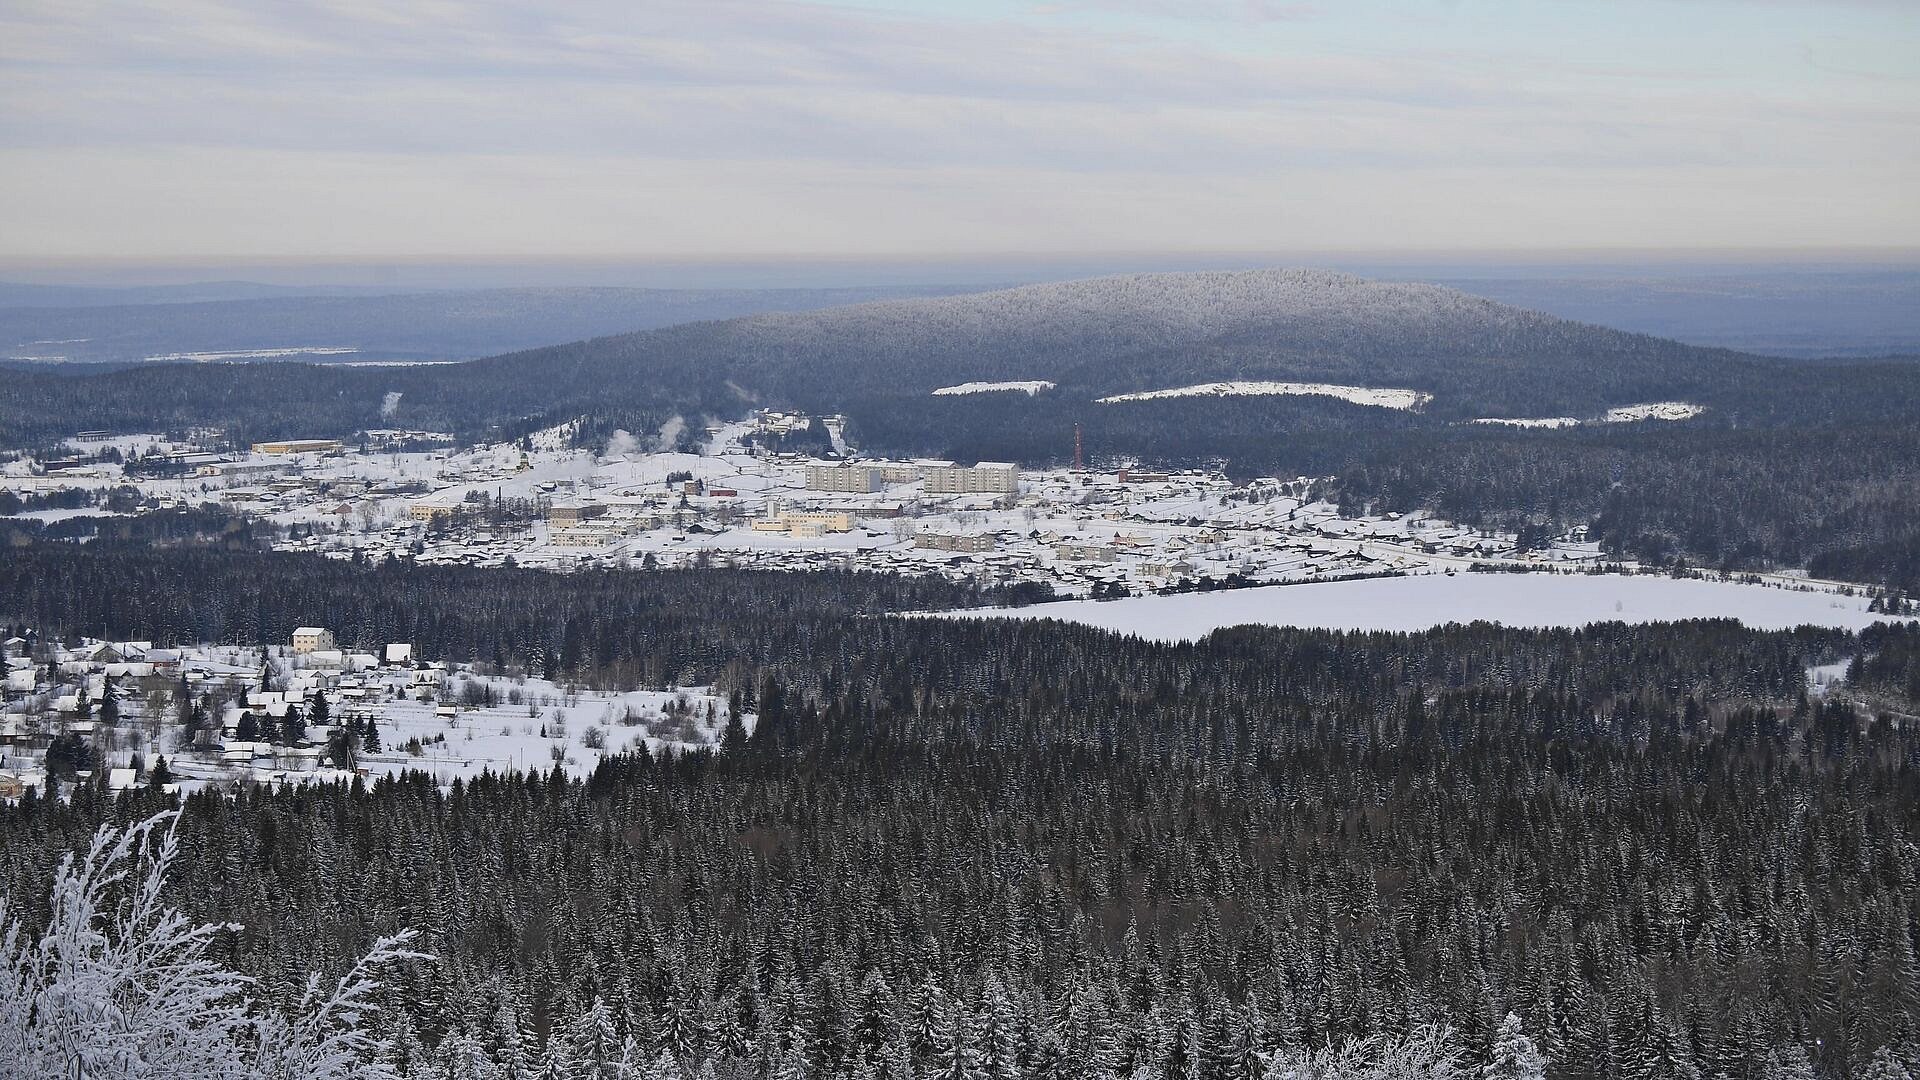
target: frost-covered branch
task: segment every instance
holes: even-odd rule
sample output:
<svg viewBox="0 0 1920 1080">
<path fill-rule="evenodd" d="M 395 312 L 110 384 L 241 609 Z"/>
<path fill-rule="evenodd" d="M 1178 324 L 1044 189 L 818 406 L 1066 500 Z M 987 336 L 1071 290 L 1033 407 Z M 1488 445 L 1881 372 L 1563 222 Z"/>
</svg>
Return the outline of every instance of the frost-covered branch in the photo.
<svg viewBox="0 0 1920 1080">
<path fill-rule="evenodd" d="M 178 812 L 165 812 L 123 829 L 101 827 L 83 857 L 67 856 L 54 874 L 49 924 L 38 936 L 29 934 L 4 898 L 0 905 L 0 1080 L 55 1078 L 78 1080 L 251 1080 L 385 1075 L 374 1060 L 384 1047 L 364 1030 L 378 968 L 424 955 L 405 948 L 411 932 L 382 940 L 323 997 L 318 976 L 311 978 L 300 1010 L 293 1018 L 253 1005 L 244 994 L 251 981 L 208 956 L 215 938 L 233 924 L 196 924 L 162 899 L 167 871 L 178 852 Z"/>
</svg>

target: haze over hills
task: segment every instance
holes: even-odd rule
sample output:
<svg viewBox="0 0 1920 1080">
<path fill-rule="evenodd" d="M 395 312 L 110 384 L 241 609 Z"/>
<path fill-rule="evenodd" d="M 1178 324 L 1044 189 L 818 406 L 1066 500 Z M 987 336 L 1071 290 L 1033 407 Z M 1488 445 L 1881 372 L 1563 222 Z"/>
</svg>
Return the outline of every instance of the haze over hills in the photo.
<svg viewBox="0 0 1920 1080">
<path fill-rule="evenodd" d="M 887 297 L 931 296 L 1147 272 L 1236 271 L 1299 261 L 1242 255 L 1142 255 L 1123 257 L 695 263 L 339 266 L 313 265 L 95 269 L 66 284 L 0 282 L 0 355 L 44 355 L 85 362 L 140 360 L 150 356 L 325 346 L 358 347 L 360 359 L 470 358 L 579 338 L 773 310 L 801 310 Z M 1440 284 L 1511 305 L 1588 323 L 1769 356 L 1858 358 L 1920 353 L 1920 270 L 1902 263 L 1718 261 L 1557 262 L 1490 260 L 1412 262 L 1329 255 L 1303 262 L 1381 280 Z M 587 296 L 634 293 L 632 312 L 608 303 L 603 315 Z M 208 306 L 167 313 L 116 310 L 157 304 Z M 304 297 L 369 302 L 302 305 Z M 276 300 L 284 303 L 224 307 L 231 300 Z M 60 308 L 56 311 L 8 312 L 10 308 Z M 212 270 L 227 277 L 192 280 Z"/>
<path fill-rule="evenodd" d="M 75 289 L 46 286 L 0 286 L 0 358 L 75 363 L 116 363 L 160 359 L 283 360 L 294 358 L 325 362 L 467 359 L 575 339 L 762 312 L 827 307 L 880 298 L 953 292 L 957 286 L 886 286 L 808 289 L 509 288 L 389 294 L 366 288 L 330 287 L 306 289 L 239 282 L 126 289 Z M 23 299 L 65 302 L 68 306 L 35 306 L 5 301 Z"/>
</svg>

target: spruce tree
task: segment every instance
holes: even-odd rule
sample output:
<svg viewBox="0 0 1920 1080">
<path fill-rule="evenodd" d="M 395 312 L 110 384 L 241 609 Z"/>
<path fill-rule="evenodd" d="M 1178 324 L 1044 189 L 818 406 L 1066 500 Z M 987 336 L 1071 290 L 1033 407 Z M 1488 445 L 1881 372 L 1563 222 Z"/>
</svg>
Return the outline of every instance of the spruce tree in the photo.
<svg viewBox="0 0 1920 1080">
<path fill-rule="evenodd" d="M 1489 1062 L 1481 1070 L 1482 1080 L 1545 1080 L 1547 1063 L 1533 1042 L 1523 1031 L 1521 1020 L 1517 1014 L 1509 1012 L 1497 1027 L 1493 1038 Z"/>
</svg>

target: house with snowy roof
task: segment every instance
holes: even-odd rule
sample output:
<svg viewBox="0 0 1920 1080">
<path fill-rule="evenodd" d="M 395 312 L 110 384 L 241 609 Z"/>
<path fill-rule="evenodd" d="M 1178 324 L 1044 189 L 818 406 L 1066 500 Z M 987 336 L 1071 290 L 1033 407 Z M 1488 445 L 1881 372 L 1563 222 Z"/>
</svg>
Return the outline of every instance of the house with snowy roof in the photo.
<svg viewBox="0 0 1920 1080">
<path fill-rule="evenodd" d="M 292 652 L 296 655 L 303 655 L 319 651 L 335 650 L 336 646 L 334 638 L 330 631 L 323 628 L 310 626 L 297 628 L 293 631 L 291 638 Z"/>
</svg>

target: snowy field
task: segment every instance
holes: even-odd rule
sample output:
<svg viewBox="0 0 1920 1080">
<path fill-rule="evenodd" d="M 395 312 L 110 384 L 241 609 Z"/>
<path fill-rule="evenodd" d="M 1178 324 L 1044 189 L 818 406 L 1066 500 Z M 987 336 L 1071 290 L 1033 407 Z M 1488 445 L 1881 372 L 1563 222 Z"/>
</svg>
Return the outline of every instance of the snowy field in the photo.
<svg viewBox="0 0 1920 1080">
<path fill-rule="evenodd" d="M 1422 407 L 1432 400 L 1432 394 L 1416 390 L 1351 386 L 1331 384 L 1241 380 L 1206 383 L 1168 389 L 1121 394 L 1100 398 L 1098 402 L 1104 404 L 1189 397 L 1274 396 L 1323 396 L 1337 398 L 1354 404 L 1401 410 L 1414 410 Z"/>
<path fill-rule="evenodd" d="M 573 775 L 586 775 L 605 757 L 646 746 L 655 751 L 667 746 L 683 750 L 717 743 L 726 723 L 726 701 L 701 687 L 671 692 L 638 691 L 622 693 L 563 690 L 543 680 L 531 679 L 520 685 L 526 703 L 456 709 L 451 717 L 437 712 L 435 702 L 393 701 L 377 706 L 384 753 L 361 756 L 360 763 L 376 775 L 422 770 L 449 784 L 453 778 L 471 779 L 483 772 L 544 771 L 558 765 Z M 479 680 L 506 691 L 514 688 L 506 679 Z M 754 717 L 746 715 L 742 723 L 750 732 Z M 455 685 L 468 681 L 468 676 L 456 675 Z"/>
<path fill-rule="evenodd" d="M 945 613 L 942 617 L 1056 618 L 1162 641 L 1195 640 L 1223 627 L 1252 624 L 1355 630 L 1418 631 L 1453 622 L 1492 621 L 1515 627 L 1579 626 L 1608 620 L 1638 623 L 1708 618 L 1735 618 L 1755 629 L 1784 629 L 1806 624 L 1847 629 L 1859 629 L 1891 617 L 1867 613 L 1868 598 L 1755 585 L 1648 576 L 1513 574 L 1462 574 L 1414 576 L 1256 588 L 1221 592 L 1139 597 L 1107 602 L 1067 601 L 1015 609 Z"/>
</svg>

